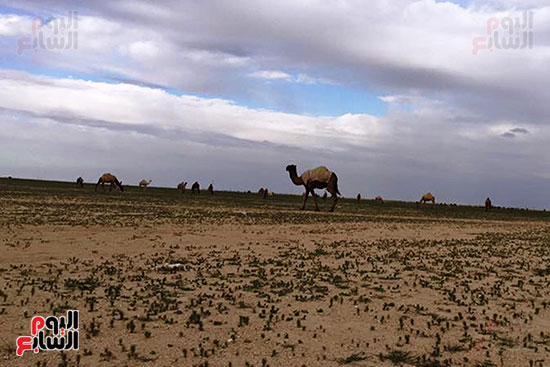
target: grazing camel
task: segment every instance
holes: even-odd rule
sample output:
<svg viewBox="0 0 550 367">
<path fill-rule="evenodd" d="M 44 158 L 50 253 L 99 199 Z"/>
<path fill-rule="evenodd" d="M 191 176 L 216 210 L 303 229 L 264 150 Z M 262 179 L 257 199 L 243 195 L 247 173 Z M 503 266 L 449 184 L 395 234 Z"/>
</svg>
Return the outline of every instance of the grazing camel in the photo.
<svg viewBox="0 0 550 367">
<path fill-rule="evenodd" d="M 106 183 L 110 184 L 109 192 L 111 192 L 114 185 L 118 186 L 122 193 L 124 189 L 122 185 L 122 181 L 119 181 L 113 174 L 109 173 L 104 173 L 99 179 L 95 187 L 95 191 L 97 191 L 97 188 L 100 183 L 104 192 L 104 184 Z"/>
<path fill-rule="evenodd" d="M 325 189 L 330 193 L 334 200 L 333 204 L 330 211 L 334 211 L 340 193 L 338 189 L 338 179 L 335 173 L 322 166 L 303 172 L 301 176 L 297 176 L 297 170 L 296 165 L 288 165 L 285 170 L 289 172 L 291 181 L 296 185 L 303 185 L 306 190 L 303 204 L 301 210 L 305 209 L 306 204 L 310 191 L 312 194 L 315 205 L 315 211 L 320 211 L 317 202 L 317 196 L 314 191 L 314 189 Z"/>
<path fill-rule="evenodd" d="M 192 189 L 192 193 L 195 194 L 195 190 L 199 196 L 200 194 L 200 183 L 199 185 L 198 181 L 195 181 L 192 186 L 191 189 Z"/>
<path fill-rule="evenodd" d="M 208 186 L 207 190 L 210 194 L 212 196 L 214 195 L 214 191 L 213 182 Z"/>
<path fill-rule="evenodd" d="M 423 195 L 420 201 L 421 205 L 423 203 L 432 202 L 433 205 L 435 205 L 435 196 L 433 196 L 430 192 Z"/>
<path fill-rule="evenodd" d="M 383 198 L 380 196 L 376 196 L 375 199 L 375 201 L 381 204 L 385 203 L 384 202 Z"/>
<path fill-rule="evenodd" d="M 84 184 L 84 181 L 82 177 L 78 177 L 76 180 L 76 184 L 78 188 L 79 187 L 82 188 Z"/>
<path fill-rule="evenodd" d="M 360 202 L 361 200 L 361 196 L 360 192 L 357 196 L 357 201 Z"/>
<path fill-rule="evenodd" d="M 142 179 L 139 183 L 139 187 L 143 189 L 144 192 L 150 184 L 151 184 L 152 180 L 148 180 Z"/>
<path fill-rule="evenodd" d="M 489 197 L 488 196 L 485 202 L 485 210 L 488 211 L 492 208 L 492 203 Z"/>
<path fill-rule="evenodd" d="M 180 182 L 177 186 L 178 191 L 180 191 L 183 195 L 184 193 L 186 188 L 187 182 L 181 181 L 183 182 Z"/>
</svg>

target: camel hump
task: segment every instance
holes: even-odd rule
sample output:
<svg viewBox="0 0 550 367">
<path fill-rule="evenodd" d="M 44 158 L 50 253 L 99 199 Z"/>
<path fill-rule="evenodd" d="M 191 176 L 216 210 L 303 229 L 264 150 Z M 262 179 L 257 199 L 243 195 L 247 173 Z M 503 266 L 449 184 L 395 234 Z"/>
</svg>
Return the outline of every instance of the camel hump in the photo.
<svg viewBox="0 0 550 367">
<path fill-rule="evenodd" d="M 434 197 L 432 193 L 430 192 L 427 193 L 422 197 L 427 200 L 431 200 L 435 198 Z"/>
<path fill-rule="evenodd" d="M 113 174 L 109 173 L 104 173 L 101 177 L 103 180 L 108 181 L 116 179 L 116 178 Z"/>
<path fill-rule="evenodd" d="M 328 182 L 332 174 L 332 173 L 327 167 L 323 166 L 319 166 L 319 167 L 309 170 L 305 171 L 302 175 L 301 177 L 303 181 L 304 182 L 313 181 Z"/>
</svg>

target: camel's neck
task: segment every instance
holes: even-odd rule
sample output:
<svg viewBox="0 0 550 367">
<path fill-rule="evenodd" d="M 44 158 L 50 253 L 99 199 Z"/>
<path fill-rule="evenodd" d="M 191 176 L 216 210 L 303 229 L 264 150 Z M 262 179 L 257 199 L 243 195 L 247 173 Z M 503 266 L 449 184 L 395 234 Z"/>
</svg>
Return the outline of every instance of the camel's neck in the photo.
<svg viewBox="0 0 550 367">
<path fill-rule="evenodd" d="M 302 185 L 304 184 L 302 179 L 299 177 L 298 176 L 296 171 L 294 170 L 289 172 L 291 181 L 296 185 Z"/>
</svg>

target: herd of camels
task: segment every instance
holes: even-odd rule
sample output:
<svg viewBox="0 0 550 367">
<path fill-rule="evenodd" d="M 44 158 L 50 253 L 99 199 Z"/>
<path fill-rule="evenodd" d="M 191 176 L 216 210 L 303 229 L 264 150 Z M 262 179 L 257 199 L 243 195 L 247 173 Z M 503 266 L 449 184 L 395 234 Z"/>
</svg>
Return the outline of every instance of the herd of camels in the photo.
<svg viewBox="0 0 550 367">
<path fill-rule="evenodd" d="M 331 194 L 333 201 L 330 211 L 334 211 L 340 194 L 338 187 L 338 176 L 323 165 L 313 169 L 304 171 L 299 177 L 296 165 L 292 164 L 286 167 L 286 171 L 289 173 L 290 179 L 295 185 L 304 187 L 303 202 L 301 210 L 305 210 L 307 201 L 310 193 L 313 198 L 316 211 L 320 211 L 317 200 L 318 195 L 313 190 L 320 189 L 326 189 L 323 199 L 327 199 L 327 192 Z M 99 179 L 95 187 L 95 191 L 100 184 L 104 192 L 104 184 L 110 184 L 109 191 L 112 191 L 113 187 L 118 187 L 123 193 L 124 189 L 122 181 L 118 180 L 116 176 L 110 173 L 104 173 Z M 432 193 L 428 192 L 421 197 L 419 204 L 431 203 L 435 205 L 436 201 L 435 197 Z M 200 195 L 200 184 L 196 180 L 191 187 L 191 193 Z M 138 185 L 144 192 L 151 183 L 152 180 L 141 180 Z M 266 188 L 261 187 L 258 193 L 264 198 L 274 194 Z M 177 186 L 177 190 L 183 194 L 186 190 L 187 182 L 182 181 Z M 485 210 L 487 211 L 493 207 L 490 198 L 487 198 L 485 202 Z M 78 187 L 84 187 L 84 181 L 82 177 L 78 177 L 76 183 Z M 213 181 L 208 187 L 207 190 L 210 195 L 214 195 Z M 384 201 L 381 196 L 376 196 L 374 200 L 382 205 Z M 357 201 L 361 202 L 361 195 L 357 194 Z"/>
</svg>

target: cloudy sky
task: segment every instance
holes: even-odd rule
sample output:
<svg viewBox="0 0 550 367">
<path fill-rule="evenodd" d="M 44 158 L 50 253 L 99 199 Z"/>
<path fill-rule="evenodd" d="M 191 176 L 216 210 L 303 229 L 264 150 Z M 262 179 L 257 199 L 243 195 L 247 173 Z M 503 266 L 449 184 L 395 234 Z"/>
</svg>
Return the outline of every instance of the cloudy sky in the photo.
<svg viewBox="0 0 550 367">
<path fill-rule="evenodd" d="M 71 180 L 80 175 L 91 182 L 108 170 L 132 185 L 142 178 L 153 179 L 153 185 L 174 187 L 180 180 L 214 183 L 218 189 L 245 190 L 268 186 L 275 192 L 301 193 L 301 189 L 292 185 L 285 171 L 286 164 L 297 163 L 299 171 L 324 164 L 339 175 L 342 195 L 417 200 L 423 192 L 432 191 L 440 201 L 479 204 L 489 195 L 497 205 L 550 208 L 550 0 L 301 0 L 260 1 L 254 0 L 211 1 L 199 0 L 150 2 L 146 0 L 98 1 L 7 0 L 0 3 L 0 176 Z M 518 39 L 518 48 L 503 48 Z M 486 48 L 474 50 L 474 42 Z"/>
</svg>

